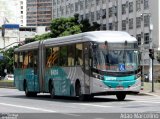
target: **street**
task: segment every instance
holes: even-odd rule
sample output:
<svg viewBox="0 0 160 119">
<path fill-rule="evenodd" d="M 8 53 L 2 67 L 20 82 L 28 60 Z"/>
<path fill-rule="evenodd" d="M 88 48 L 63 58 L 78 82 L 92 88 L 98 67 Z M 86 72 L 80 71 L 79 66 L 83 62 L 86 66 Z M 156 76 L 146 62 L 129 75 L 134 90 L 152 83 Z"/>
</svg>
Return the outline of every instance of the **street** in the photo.
<svg viewBox="0 0 160 119">
<path fill-rule="evenodd" d="M 80 117 L 86 115 L 86 116 L 91 115 L 88 118 L 96 114 L 102 113 L 104 113 L 104 117 L 106 112 L 107 113 L 155 113 L 159 113 L 160 107 L 160 98 L 159 96 L 139 95 L 127 95 L 126 100 L 124 101 L 117 101 L 116 97 L 114 96 L 104 96 L 96 97 L 92 100 L 88 102 L 80 102 L 77 98 L 65 97 L 58 97 L 55 99 L 51 99 L 49 94 L 40 94 L 36 97 L 29 97 L 31 98 L 25 97 L 25 96 L 24 92 L 19 91 L 16 89 L 11 89 L 1 88 L 0 91 L 0 112 L 3 113 L 33 113 L 40 114 L 42 117 L 42 114 L 55 113 L 56 115 L 60 114 L 55 118 L 59 118 L 70 116 L 67 118 L 71 118 Z M 102 116 L 101 119 L 103 119 Z M 97 119 L 99 118 L 98 116 Z"/>
</svg>

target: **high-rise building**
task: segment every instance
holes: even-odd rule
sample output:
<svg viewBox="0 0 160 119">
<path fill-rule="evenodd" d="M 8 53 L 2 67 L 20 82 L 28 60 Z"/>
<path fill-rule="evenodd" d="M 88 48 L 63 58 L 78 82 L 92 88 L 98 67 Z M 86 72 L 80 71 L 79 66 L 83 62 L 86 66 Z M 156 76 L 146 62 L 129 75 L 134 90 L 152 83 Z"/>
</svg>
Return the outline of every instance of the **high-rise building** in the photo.
<svg viewBox="0 0 160 119">
<path fill-rule="evenodd" d="M 138 43 L 140 48 L 143 48 L 144 54 L 143 56 L 145 56 L 144 63 L 148 64 L 149 63 L 148 52 L 150 41 L 150 32 L 149 28 L 151 28 L 152 26 L 149 24 L 153 24 L 153 29 L 152 35 L 153 47 L 156 50 L 160 49 L 160 18 L 160 0 L 53 0 L 53 18 L 65 17 L 69 17 L 75 15 L 73 14 L 78 13 L 80 16 L 80 20 L 83 19 L 89 19 L 90 22 L 97 22 L 102 25 L 101 26 L 101 30 L 114 30 L 125 31 L 129 33 L 138 39 Z"/>
<path fill-rule="evenodd" d="M 52 18 L 52 0 L 27 0 L 27 26 L 49 26 L 51 22 Z"/>
<path fill-rule="evenodd" d="M 1 0 L 0 3 L 0 25 L 7 24 L 5 23 L 15 24 L 19 24 L 21 26 L 26 26 L 26 0 Z"/>
</svg>

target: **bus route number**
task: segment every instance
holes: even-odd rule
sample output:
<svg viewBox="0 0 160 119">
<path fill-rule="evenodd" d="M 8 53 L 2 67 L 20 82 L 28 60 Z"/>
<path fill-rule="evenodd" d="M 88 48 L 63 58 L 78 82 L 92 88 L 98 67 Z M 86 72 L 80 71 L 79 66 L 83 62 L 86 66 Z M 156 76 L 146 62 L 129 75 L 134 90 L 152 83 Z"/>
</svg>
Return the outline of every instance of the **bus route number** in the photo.
<svg viewBox="0 0 160 119">
<path fill-rule="evenodd" d="M 58 75 L 58 70 L 51 70 L 51 75 Z"/>
</svg>

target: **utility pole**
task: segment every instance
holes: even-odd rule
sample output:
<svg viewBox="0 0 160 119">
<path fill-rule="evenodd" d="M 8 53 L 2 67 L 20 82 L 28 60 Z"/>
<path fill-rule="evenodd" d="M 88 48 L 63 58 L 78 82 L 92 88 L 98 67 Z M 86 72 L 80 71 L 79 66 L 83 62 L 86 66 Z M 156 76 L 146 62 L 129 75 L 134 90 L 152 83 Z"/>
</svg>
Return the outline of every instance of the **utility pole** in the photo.
<svg viewBox="0 0 160 119">
<path fill-rule="evenodd" d="M 152 80 L 152 92 L 154 92 L 154 85 L 153 72 L 153 67 L 154 53 L 153 44 L 152 40 L 153 42 L 152 36 L 153 26 L 152 21 L 151 14 L 147 14 L 149 15 L 149 39 L 150 49 L 149 50 L 153 51 L 151 52 L 152 56 L 151 58 L 150 56 L 150 60 L 149 73 L 149 78 L 151 82 Z"/>
<path fill-rule="evenodd" d="M 141 14 L 144 18 L 144 15 L 148 15 L 149 17 L 149 62 L 150 60 L 149 67 L 149 81 L 152 82 L 152 88 L 151 92 L 154 92 L 154 86 L 153 71 L 153 67 L 154 53 L 153 44 L 152 40 L 153 42 L 152 36 L 153 26 L 152 21 L 152 17 L 150 13 L 143 13 Z"/>
</svg>

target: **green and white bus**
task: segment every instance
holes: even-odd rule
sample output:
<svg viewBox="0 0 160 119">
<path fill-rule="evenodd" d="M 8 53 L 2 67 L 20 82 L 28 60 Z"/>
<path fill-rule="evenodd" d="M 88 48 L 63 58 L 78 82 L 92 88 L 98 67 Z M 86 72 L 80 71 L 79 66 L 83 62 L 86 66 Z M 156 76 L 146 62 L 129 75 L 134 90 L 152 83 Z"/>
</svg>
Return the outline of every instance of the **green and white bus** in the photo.
<svg viewBox="0 0 160 119">
<path fill-rule="evenodd" d="M 25 91 L 26 96 L 35 96 L 39 93 L 49 93 L 53 99 L 56 96 L 73 96 L 77 97 L 81 100 L 92 98 L 99 95 L 116 95 L 118 100 L 125 100 L 126 94 L 133 93 L 139 93 L 141 86 L 141 77 L 140 58 L 140 54 L 138 50 L 137 40 L 126 32 L 116 31 L 95 31 L 91 32 L 87 32 L 69 36 L 48 39 L 43 41 L 38 41 L 23 45 L 16 49 L 15 48 L 14 62 L 15 68 L 14 73 L 15 83 L 15 87 L 21 91 Z"/>
</svg>

